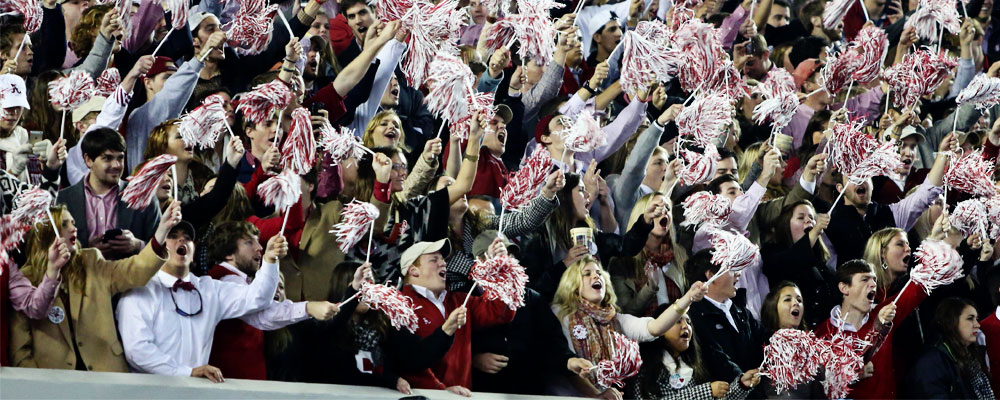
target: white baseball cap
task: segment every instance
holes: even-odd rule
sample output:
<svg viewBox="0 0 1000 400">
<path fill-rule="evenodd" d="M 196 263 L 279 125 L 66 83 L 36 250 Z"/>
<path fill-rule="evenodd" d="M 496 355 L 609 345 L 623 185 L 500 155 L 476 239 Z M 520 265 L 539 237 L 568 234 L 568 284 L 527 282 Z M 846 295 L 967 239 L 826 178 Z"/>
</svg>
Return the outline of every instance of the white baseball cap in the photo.
<svg viewBox="0 0 1000 400">
<path fill-rule="evenodd" d="M 401 255 L 401 273 L 403 277 L 407 276 L 409 267 L 413 265 L 421 255 L 440 252 L 442 257 L 446 257 L 450 254 L 451 247 L 448 239 L 443 239 L 433 242 L 417 242 L 405 250 Z"/>
<path fill-rule="evenodd" d="M 20 76 L 12 74 L 4 74 L 0 76 L 0 107 L 5 109 L 19 106 L 29 110 L 30 108 L 27 98 L 27 92 L 25 82 Z"/>
<path fill-rule="evenodd" d="M 81 121 L 89 114 L 93 112 L 99 112 L 102 110 L 107 98 L 103 96 L 93 96 L 85 103 L 72 111 L 72 122 L 76 123 Z"/>
</svg>

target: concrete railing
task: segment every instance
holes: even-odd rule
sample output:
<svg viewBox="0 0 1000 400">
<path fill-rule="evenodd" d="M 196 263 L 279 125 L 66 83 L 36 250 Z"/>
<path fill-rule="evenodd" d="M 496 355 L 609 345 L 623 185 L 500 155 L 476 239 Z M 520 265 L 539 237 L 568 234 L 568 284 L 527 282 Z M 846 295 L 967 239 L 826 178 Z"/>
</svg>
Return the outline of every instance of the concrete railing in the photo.
<svg viewBox="0 0 1000 400">
<path fill-rule="evenodd" d="M 335 398 L 364 400 L 371 399 L 399 399 L 407 396 L 395 391 L 379 387 L 296 383 L 290 382 L 229 379 L 223 383 L 215 384 L 201 378 L 159 376 L 144 374 L 135 374 L 5 367 L 0 369 L 0 399 L 100 399 L 104 400 L 121 399 L 285 399 L 292 398 L 325 399 Z M 434 399 L 464 399 L 447 391 L 414 389 L 414 395 Z M 523 396 L 504 394 L 474 392 L 473 398 L 489 400 L 504 399 L 535 399 L 539 396 Z"/>
</svg>

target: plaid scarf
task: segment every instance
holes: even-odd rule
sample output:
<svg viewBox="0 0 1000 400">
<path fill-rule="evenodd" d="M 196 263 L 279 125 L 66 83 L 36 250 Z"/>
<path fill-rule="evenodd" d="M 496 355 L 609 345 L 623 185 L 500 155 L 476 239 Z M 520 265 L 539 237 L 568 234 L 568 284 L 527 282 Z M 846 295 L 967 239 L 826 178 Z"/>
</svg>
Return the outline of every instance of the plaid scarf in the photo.
<svg viewBox="0 0 1000 400">
<path fill-rule="evenodd" d="M 594 363 L 604 360 L 614 359 L 611 347 L 612 340 L 611 333 L 615 328 L 612 324 L 616 315 L 616 311 L 613 306 L 602 307 L 583 299 L 578 298 L 579 310 L 569 316 L 568 319 L 572 342 L 577 355 Z"/>
</svg>

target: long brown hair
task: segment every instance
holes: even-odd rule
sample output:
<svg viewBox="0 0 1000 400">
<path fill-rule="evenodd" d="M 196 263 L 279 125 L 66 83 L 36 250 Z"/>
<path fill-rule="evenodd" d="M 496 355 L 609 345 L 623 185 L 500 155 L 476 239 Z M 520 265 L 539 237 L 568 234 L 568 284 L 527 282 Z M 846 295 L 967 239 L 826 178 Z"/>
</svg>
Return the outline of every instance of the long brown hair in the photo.
<svg viewBox="0 0 1000 400">
<path fill-rule="evenodd" d="M 168 143 L 170 139 L 170 134 L 178 129 L 181 119 L 175 118 L 163 122 L 156 126 L 150 133 L 147 140 L 146 147 L 143 153 L 143 159 L 149 160 L 163 154 L 166 154 L 168 149 Z"/>
<path fill-rule="evenodd" d="M 958 331 L 958 325 L 963 310 L 970 306 L 975 308 L 974 304 L 967 299 L 958 297 L 951 297 L 941 301 L 935 311 L 934 322 L 941 335 L 941 342 L 951 354 L 965 379 L 971 381 L 974 369 L 977 368 L 984 371 L 986 366 L 984 356 L 980 350 L 964 343 Z"/>
<path fill-rule="evenodd" d="M 51 70 L 43 72 L 36 77 L 35 82 L 30 91 L 29 99 L 30 109 L 25 109 L 22 118 L 22 125 L 27 129 L 33 129 L 42 130 L 44 138 L 54 143 L 59 139 L 60 129 L 60 123 L 68 134 L 63 135 L 67 141 L 67 148 L 75 145 L 79 139 L 75 132 L 71 116 L 72 112 L 67 111 L 67 118 L 62 119 L 62 113 L 56 110 L 49 101 L 48 86 L 50 82 L 63 77 L 61 71 Z M 10 27 L 5 25 L 5 29 Z"/>
<path fill-rule="evenodd" d="M 570 230 L 576 227 L 577 223 L 574 213 L 573 199 L 572 198 L 574 190 L 579 190 L 579 186 L 581 178 L 580 174 L 570 173 L 565 173 L 565 186 L 556 193 L 561 206 L 554 210 L 548 222 L 549 230 L 550 234 L 554 236 L 548 239 L 554 242 L 559 246 L 567 250 L 573 247 L 573 243 L 570 234 Z M 593 229 L 594 225 L 588 216 L 585 223 Z"/>
<path fill-rule="evenodd" d="M 48 265 L 48 249 L 56 239 L 55 233 L 50 222 L 46 219 L 33 225 L 33 229 L 29 232 L 27 252 L 28 256 L 26 264 L 21 270 L 24 275 L 35 286 L 40 284 Z M 62 268 L 60 273 L 65 277 L 61 285 L 65 289 L 76 289 L 85 294 L 86 269 L 78 255 L 80 250 L 79 242 L 77 242 L 75 251 L 66 265 Z M 53 219 L 61 222 L 68 211 L 65 206 L 60 204 L 49 208 Z"/>
<path fill-rule="evenodd" d="M 812 208 L 815 213 L 815 206 L 808 200 L 801 200 L 784 207 L 776 222 L 772 228 L 773 239 L 774 243 L 783 248 L 790 248 L 794 244 L 790 228 L 790 223 L 794 215 L 794 210 L 801 205 L 805 205 Z M 821 261 L 826 262 L 829 258 L 829 253 L 823 241 L 817 239 L 817 245 L 812 247 L 813 252 Z"/>
<path fill-rule="evenodd" d="M 779 283 L 774 287 L 772 287 L 769 293 L 765 298 L 762 304 L 761 311 L 761 322 L 765 328 L 774 331 L 781 329 L 780 322 L 780 317 L 777 312 L 777 307 L 781 290 L 788 287 L 792 287 L 801 290 L 795 283 L 786 280 Z M 805 320 L 804 315 L 806 311 L 804 302 L 802 308 L 803 313 L 803 317 L 796 329 L 805 331 L 808 330 Z"/>
</svg>

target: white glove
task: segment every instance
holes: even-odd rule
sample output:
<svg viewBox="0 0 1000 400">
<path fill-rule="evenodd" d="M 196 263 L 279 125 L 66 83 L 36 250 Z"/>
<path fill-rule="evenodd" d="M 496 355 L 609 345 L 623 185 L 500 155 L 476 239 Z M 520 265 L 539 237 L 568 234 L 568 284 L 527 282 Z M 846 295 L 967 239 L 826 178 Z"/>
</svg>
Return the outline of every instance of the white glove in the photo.
<svg viewBox="0 0 1000 400">
<path fill-rule="evenodd" d="M 26 143 L 18 147 L 18 150 L 12 154 L 9 154 L 10 161 L 8 164 L 8 171 L 16 177 L 19 177 L 24 171 L 26 167 L 27 157 L 32 151 L 32 145 L 27 143 Z"/>
<path fill-rule="evenodd" d="M 52 143 L 47 139 L 40 141 L 35 143 L 32 148 L 31 152 L 39 156 L 41 159 L 45 160 L 52 145 Z"/>
</svg>

